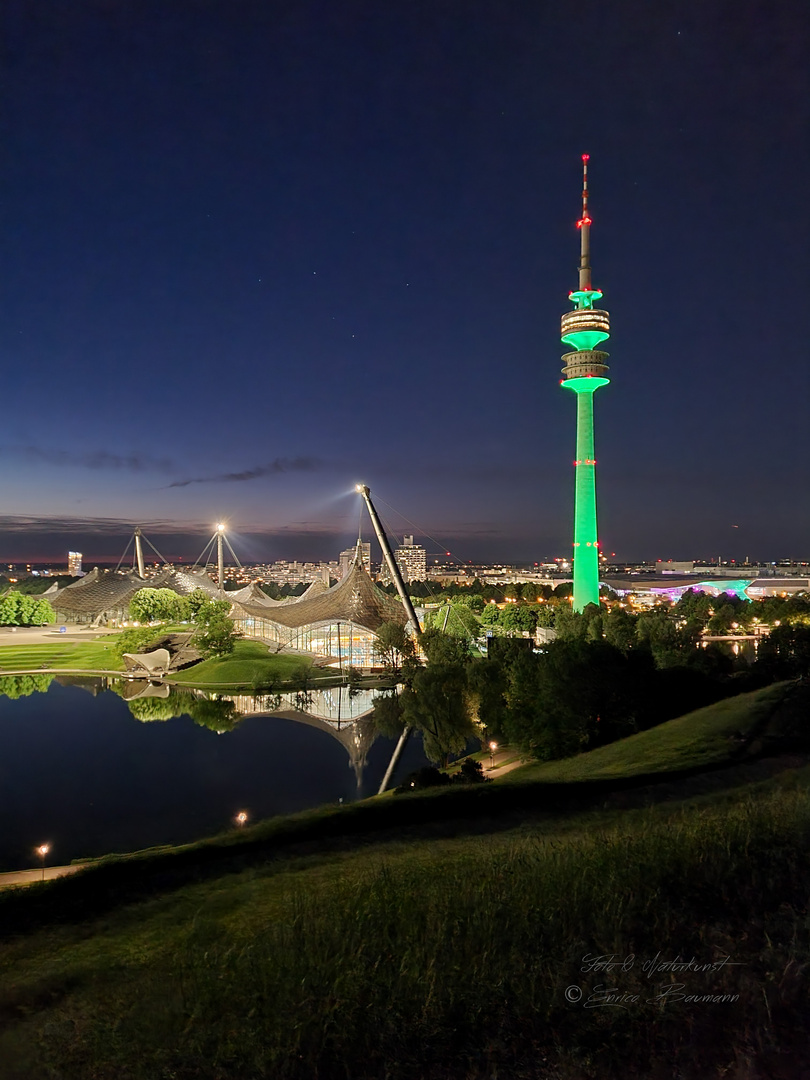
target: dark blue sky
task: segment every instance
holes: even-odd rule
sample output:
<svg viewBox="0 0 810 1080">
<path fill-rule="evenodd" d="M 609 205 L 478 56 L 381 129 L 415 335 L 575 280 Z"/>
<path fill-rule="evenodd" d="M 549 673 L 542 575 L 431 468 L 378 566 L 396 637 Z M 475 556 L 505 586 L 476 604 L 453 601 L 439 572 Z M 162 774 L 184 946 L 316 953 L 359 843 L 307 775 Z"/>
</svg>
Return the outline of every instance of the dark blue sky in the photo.
<svg viewBox="0 0 810 1080">
<path fill-rule="evenodd" d="M 595 398 L 602 548 L 623 558 L 809 556 L 807 325 L 810 23 L 802 0 L 656 4 L 649 0 L 567 5 L 536 0 L 190 1 L 140 0 L 10 0 L 3 7 L 0 344 L 4 420 L 0 437 L 0 559 L 54 557 L 80 546 L 89 559 L 120 555 L 132 524 L 140 523 L 166 556 L 196 557 L 215 520 L 228 518 L 240 558 L 334 557 L 358 529 L 357 480 L 464 559 L 532 560 L 571 552 L 575 399 L 559 389 L 559 321 L 576 278 L 581 153 L 591 153 L 594 279 L 612 316 L 611 384 Z M 382 506 L 400 533 L 406 522 Z"/>
</svg>

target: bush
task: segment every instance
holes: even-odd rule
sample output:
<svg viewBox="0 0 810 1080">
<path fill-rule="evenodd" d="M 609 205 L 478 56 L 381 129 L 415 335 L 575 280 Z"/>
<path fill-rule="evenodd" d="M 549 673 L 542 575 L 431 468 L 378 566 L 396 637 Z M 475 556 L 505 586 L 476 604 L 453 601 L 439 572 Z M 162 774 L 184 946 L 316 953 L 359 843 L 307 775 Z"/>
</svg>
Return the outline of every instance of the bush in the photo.
<svg viewBox="0 0 810 1080">
<path fill-rule="evenodd" d="M 487 779 L 484 775 L 482 762 L 468 757 L 462 764 L 456 778 L 458 782 L 465 783 L 485 783 Z"/>
<path fill-rule="evenodd" d="M 415 790 L 423 790 L 446 785 L 451 782 L 450 777 L 445 773 L 432 766 L 425 766 L 408 775 L 400 786 L 395 789 L 396 794 L 410 793 Z"/>
</svg>

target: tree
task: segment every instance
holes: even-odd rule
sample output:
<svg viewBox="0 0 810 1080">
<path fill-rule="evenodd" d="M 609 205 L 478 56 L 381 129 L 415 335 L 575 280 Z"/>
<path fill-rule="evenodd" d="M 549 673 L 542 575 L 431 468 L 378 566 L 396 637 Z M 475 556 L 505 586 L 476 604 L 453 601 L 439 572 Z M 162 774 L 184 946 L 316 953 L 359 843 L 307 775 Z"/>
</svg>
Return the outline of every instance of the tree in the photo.
<svg viewBox="0 0 810 1080">
<path fill-rule="evenodd" d="M 724 597 L 722 600 L 718 599 L 717 605 L 706 626 L 708 633 L 714 635 L 729 635 L 735 623 L 739 623 L 744 617 L 740 609 L 746 602 L 736 597 Z"/>
<path fill-rule="evenodd" d="M 242 635 L 228 616 L 230 605 L 227 600 L 215 600 L 207 602 L 198 609 L 195 621 L 197 628 L 191 640 L 207 659 L 216 656 L 223 656 L 233 652 L 236 640 Z"/>
<path fill-rule="evenodd" d="M 810 627 L 788 623 L 775 627 L 760 646 L 756 669 L 765 674 L 769 680 L 784 679 L 810 675 Z"/>
<path fill-rule="evenodd" d="M 683 593 L 676 604 L 674 610 L 677 615 L 689 619 L 698 619 L 704 626 L 710 617 L 713 607 L 713 598 L 703 591 L 690 588 Z"/>
<path fill-rule="evenodd" d="M 401 693 L 389 692 L 380 695 L 374 699 L 374 720 L 376 729 L 382 734 L 396 738 L 406 725 L 422 733 L 425 755 L 434 762 L 445 761 L 448 754 L 465 748 L 468 739 L 475 734 L 472 713 L 473 696 L 469 691 L 467 676 L 471 664 L 466 641 L 429 628 L 421 636 L 420 645 L 427 659 L 426 667 L 420 666 L 416 660 L 409 661 L 407 667 L 403 664 L 403 688 Z"/>
<path fill-rule="evenodd" d="M 545 603 L 539 604 L 536 612 L 537 626 L 547 628 L 554 628 L 556 624 L 556 615 L 559 605 L 546 601 Z"/>
<path fill-rule="evenodd" d="M 138 622 L 150 622 L 157 620 L 158 597 L 157 599 L 158 590 L 146 587 L 137 591 L 130 601 L 129 608 L 130 618 Z"/>
<path fill-rule="evenodd" d="M 211 598 L 207 592 L 200 588 L 196 588 L 185 598 L 188 609 L 188 616 L 192 621 L 196 621 L 199 611 L 211 602 Z"/>
<path fill-rule="evenodd" d="M 448 635 L 434 628 L 429 628 L 423 632 L 420 643 L 429 663 L 466 664 L 471 658 L 465 641 L 453 635 Z"/>
<path fill-rule="evenodd" d="M 556 606 L 555 613 L 555 627 L 558 638 L 575 639 L 585 637 L 588 629 L 588 621 L 583 613 L 575 612 L 567 601 L 563 601 Z"/>
<path fill-rule="evenodd" d="M 471 716 L 467 694 L 466 665 L 458 662 L 430 662 L 416 674 L 411 688 L 404 688 L 400 699 L 405 723 L 421 732 L 425 754 L 432 762 L 445 762 L 449 753 L 463 750 L 475 731 Z"/>
<path fill-rule="evenodd" d="M 501 619 L 501 612 L 496 603 L 487 603 L 484 608 L 480 618 L 482 625 L 489 627 L 494 627 L 500 625 Z"/>
<path fill-rule="evenodd" d="M 216 616 L 199 625 L 192 639 L 193 643 L 200 651 L 205 659 L 227 655 L 233 652 L 236 641 L 242 634 L 228 617 Z"/>
<path fill-rule="evenodd" d="M 55 614 L 50 604 L 47 600 L 28 594 L 22 594 L 15 590 L 8 593 L 0 599 L 0 625 L 21 626 L 42 625 L 46 623 L 55 621 Z"/>
<path fill-rule="evenodd" d="M 435 629 L 447 635 L 467 640 L 473 640 L 477 638 L 480 632 L 480 624 L 478 619 L 468 606 L 458 599 L 454 599 L 428 614 L 425 620 L 426 627 Z"/>
<path fill-rule="evenodd" d="M 509 673 L 506 693 L 507 713 L 504 719 L 505 733 L 510 740 L 541 759 L 551 759 L 568 756 L 586 748 L 602 744 L 631 733 L 643 724 L 649 704 L 649 686 L 653 668 L 650 657 L 641 653 L 627 656 L 604 641 L 588 642 L 580 638 L 554 640 L 542 656 L 526 652 L 518 656 Z"/>
<path fill-rule="evenodd" d="M 537 625 L 537 613 L 535 608 L 520 604 L 506 606 L 501 615 L 501 623 L 507 631 L 514 634 L 533 633 Z"/>
<path fill-rule="evenodd" d="M 502 647 L 498 659 L 483 658 L 470 665 L 467 674 L 467 696 L 473 718 L 486 729 L 488 735 L 503 737 L 503 721 L 506 708 L 505 694 L 507 689 L 509 667 L 517 654 L 517 643 L 513 639 L 503 638 L 498 641 Z"/>
<path fill-rule="evenodd" d="M 50 674 L 36 675 L 14 675 L 0 677 L 0 695 L 7 697 L 14 700 L 37 693 L 46 693 L 55 676 Z"/>
<path fill-rule="evenodd" d="M 55 622 L 56 616 L 53 607 L 47 599 L 41 598 L 35 602 L 31 620 L 33 625 L 43 625 Z"/>
<path fill-rule="evenodd" d="M 242 718 L 242 714 L 238 712 L 234 702 L 224 698 L 216 699 L 192 698 L 186 710 L 196 725 L 206 727 L 217 732 L 230 731 Z"/>
<path fill-rule="evenodd" d="M 385 622 L 378 629 L 374 646 L 374 654 L 382 662 L 387 674 L 394 678 L 399 677 L 403 667 L 409 668 L 415 663 L 416 653 L 414 642 L 408 634 L 404 626 L 396 622 Z"/>
<path fill-rule="evenodd" d="M 484 609 L 485 605 L 484 599 L 479 595 L 458 595 L 453 599 L 453 603 L 457 606 L 462 606 L 468 609 L 475 615 L 480 616 Z"/>
<path fill-rule="evenodd" d="M 605 639 L 608 643 L 626 653 L 637 643 L 636 624 L 637 618 L 621 607 L 615 607 L 603 617 L 602 623 Z"/>
<path fill-rule="evenodd" d="M 132 716 L 141 722 L 166 721 L 187 712 L 187 708 L 182 705 L 179 699 L 180 695 L 170 694 L 167 698 L 149 697 L 140 697 L 128 700 L 127 705 Z M 191 694 L 182 694 L 183 698 L 191 698 Z"/>
<path fill-rule="evenodd" d="M 401 735 L 405 725 L 400 697 L 397 691 L 392 689 L 376 696 L 373 700 L 373 721 L 375 730 L 386 738 L 397 738 Z"/>
<path fill-rule="evenodd" d="M 639 644 L 648 649 L 654 658 L 658 667 L 676 666 L 684 662 L 683 651 L 683 642 L 676 620 L 662 604 L 651 610 L 640 615 L 637 622 L 637 635 Z"/>
</svg>

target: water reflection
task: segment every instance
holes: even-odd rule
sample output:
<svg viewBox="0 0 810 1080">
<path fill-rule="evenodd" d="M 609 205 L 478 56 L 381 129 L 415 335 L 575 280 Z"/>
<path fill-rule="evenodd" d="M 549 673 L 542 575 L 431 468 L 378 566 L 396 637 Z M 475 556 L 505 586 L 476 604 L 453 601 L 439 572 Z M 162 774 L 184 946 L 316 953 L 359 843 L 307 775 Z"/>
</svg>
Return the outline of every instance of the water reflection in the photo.
<svg viewBox="0 0 810 1080">
<path fill-rule="evenodd" d="M 0 677 L 0 695 L 5 696 L 13 700 L 29 696 L 35 693 L 46 693 L 55 676 L 51 674 L 34 675 L 25 674 L 23 675 L 13 675 Z"/>
<path fill-rule="evenodd" d="M 347 752 L 359 789 L 369 751 L 377 736 L 373 721 L 374 699 L 379 691 L 369 688 L 359 689 L 345 685 L 321 689 L 303 689 L 290 692 L 228 695 L 209 693 L 195 689 L 183 690 L 143 679 L 112 679 L 104 677 L 67 677 L 44 675 L 0 676 L 0 694 L 13 699 L 39 692 L 45 693 L 55 677 L 62 685 L 78 685 L 95 693 L 107 688 L 125 700 L 132 715 L 141 722 L 160 722 L 187 715 L 197 724 L 221 734 L 230 731 L 246 716 L 279 716 L 316 728 L 338 741 Z"/>
<path fill-rule="evenodd" d="M 251 821 L 375 794 L 390 760 L 395 741 L 373 732 L 369 711 L 373 690 L 352 698 L 347 687 L 269 695 L 208 696 L 149 684 L 42 672 L 31 676 L 0 676 L 0 732 L 0 871 L 35 865 L 34 846 L 48 840 L 60 861 L 166 843 L 184 843 L 232 827 L 236 810 L 247 809 Z M 410 740 L 393 781 L 426 764 L 420 739 Z"/>
</svg>

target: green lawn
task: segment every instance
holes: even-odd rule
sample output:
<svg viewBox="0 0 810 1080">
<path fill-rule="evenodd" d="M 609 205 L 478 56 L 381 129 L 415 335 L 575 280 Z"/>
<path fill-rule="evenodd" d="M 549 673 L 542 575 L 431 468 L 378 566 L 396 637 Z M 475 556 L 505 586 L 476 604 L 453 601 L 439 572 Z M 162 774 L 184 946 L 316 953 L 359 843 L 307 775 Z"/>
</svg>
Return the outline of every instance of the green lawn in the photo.
<svg viewBox="0 0 810 1080">
<path fill-rule="evenodd" d="M 0 674 L 42 668 L 121 670 L 123 665 L 114 652 L 115 637 L 79 642 L 58 642 L 42 644 L 0 646 Z"/>
<path fill-rule="evenodd" d="M 206 661 L 172 676 L 179 684 L 204 688 L 220 688 L 251 687 L 258 684 L 267 685 L 302 680 L 312 672 L 312 662 L 304 657 L 270 653 L 266 645 L 256 641 L 238 641 L 232 655 Z M 116 634 L 108 638 L 79 642 L 58 641 L 45 644 L 0 646 L 0 674 L 39 669 L 122 670 L 124 665 L 115 654 Z"/>
<path fill-rule="evenodd" d="M 646 773 L 667 772 L 720 762 L 730 757 L 738 746 L 729 738 L 738 731 L 745 734 L 770 715 L 782 701 L 792 684 L 780 683 L 760 690 L 736 696 L 578 756 L 558 761 L 528 764 L 512 771 L 502 779 L 504 783 L 532 780 L 551 782 L 569 782 L 616 778 Z"/>
<path fill-rule="evenodd" d="M 171 676 L 180 685 L 191 685 L 203 688 L 232 688 L 238 686 L 277 685 L 283 682 L 302 680 L 312 672 L 312 662 L 305 657 L 272 653 L 262 642 L 246 640 L 236 642 L 233 654 L 224 657 L 208 660 Z"/>
</svg>

